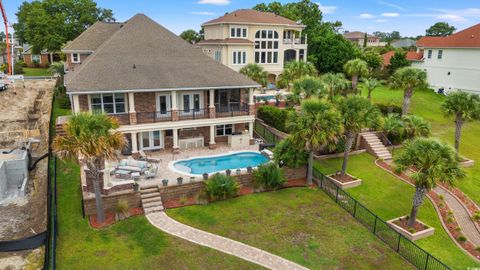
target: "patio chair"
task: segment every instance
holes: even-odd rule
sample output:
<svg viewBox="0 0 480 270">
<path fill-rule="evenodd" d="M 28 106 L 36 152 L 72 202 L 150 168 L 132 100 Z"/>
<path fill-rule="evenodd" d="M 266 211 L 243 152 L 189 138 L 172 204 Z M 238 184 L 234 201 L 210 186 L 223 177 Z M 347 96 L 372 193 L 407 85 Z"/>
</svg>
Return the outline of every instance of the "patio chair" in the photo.
<svg viewBox="0 0 480 270">
<path fill-rule="evenodd" d="M 149 162 L 156 163 L 160 163 L 162 160 L 163 159 L 151 157 L 147 156 L 143 150 L 140 150 L 139 152 L 140 156 L 140 160 L 143 160 Z"/>
<path fill-rule="evenodd" d="M 146 179 L 148 179 L 155 178 L 157 174 L 158 168 L 156 165 L 152 164 L 150 164 L 147 170 L 146 172 L 145 170 L 145 175 Z"/>
</svg>

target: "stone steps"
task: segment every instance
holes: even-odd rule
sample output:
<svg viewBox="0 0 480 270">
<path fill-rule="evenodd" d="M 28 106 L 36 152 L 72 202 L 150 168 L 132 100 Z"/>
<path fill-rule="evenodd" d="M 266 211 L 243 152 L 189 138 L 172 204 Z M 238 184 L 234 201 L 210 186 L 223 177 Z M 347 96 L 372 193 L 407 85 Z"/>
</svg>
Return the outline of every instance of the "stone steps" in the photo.
<svg viewBox="0 0 480 270">
<path fill-rule="evenodd" d="M 374 155 L 378 158 L 385 160 L 390 160 L 393 158 L 391 153 L 390 152 L 381 141 L 378 137 L 376 133 L 370 132 L 366 133 L 362 133 L 361 135 L 364 139 L 370 148 Z"/>
<path fill-rule="evenodd" d="M 142 186 L 140 190 L 142 203 L 142 206 L 144 210 L 145 214 L 147 214 L 164 211 L 164 209 L 160 194 L 159 189 L 157 185 L 150 185 L 148 186 Z"/>
</svg>

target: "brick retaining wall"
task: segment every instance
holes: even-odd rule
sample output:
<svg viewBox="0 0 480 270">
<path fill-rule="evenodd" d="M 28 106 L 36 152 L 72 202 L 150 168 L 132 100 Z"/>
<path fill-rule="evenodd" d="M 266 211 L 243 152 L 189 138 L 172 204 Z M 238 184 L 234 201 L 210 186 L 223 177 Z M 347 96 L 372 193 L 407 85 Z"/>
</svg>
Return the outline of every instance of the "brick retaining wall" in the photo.
<svg viewBox="0 0 480 270">
<path fill-rule="evenodd" d="M 132 189 L 127 191 L 123 191 L 112 194 L 106 196 L 102 195 L 103 202 L 103 206 L 106 211 L 114 211 L 115 206 L 121 198 L 127 201 L 130 208 L 134 208 L 141 207 L 141 201 L 140 192 L 134 192 Z M 86 216 L 96 215 L 95 197 L 90 197 L 88 198 L 84 198 L 84 211 Z"/>
</svg>

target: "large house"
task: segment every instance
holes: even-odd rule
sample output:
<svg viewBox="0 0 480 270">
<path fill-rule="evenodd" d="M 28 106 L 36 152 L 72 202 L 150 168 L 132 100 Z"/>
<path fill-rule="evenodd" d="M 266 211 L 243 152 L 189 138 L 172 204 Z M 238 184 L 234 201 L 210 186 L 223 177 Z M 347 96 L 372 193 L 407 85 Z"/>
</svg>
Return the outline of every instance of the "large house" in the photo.
<svg viewBox="0 0 480 270">
<path fill-rule="evenodd" d="M 426 71 L 429 85 L 437 91 L 449 92 L 457 89 L 472 92 L 480 93 L 480 23 L 471 27 L 446 37 L 424 37 L 417 41 L 416 45 L 419 52 L 423 52 L 423 61 L 414 63 L 413 66 L 417 67 Z"/>
<path fill-rule="evenodd" d="M 238 71 L 247 64 L 256 63 L 263 67 L 269 74 L 269 81 L 274 83 L 278 75 L 282 73 L 285 63 L 292 61 L 306 61 L 307 55 L 307 36 L 302 34 L 302 30 L 306 27 L 299 23 L 275 14 L 248 9 L 242 9 L 228 13 L 221 17 L 212 20 L 202 24 L 204 31 L 204 40 L 200 41 L 197 45 L 201 46 L 204 53 L 212 58 L 236 71 Z"/>
<path fill-rule="evenodd" d="M 367 47 L 382 47 L 386 46 L 387 42 L 381 42 L 379 37 L 365 33 L 366 32 L 355 31 L 351 31 L 353 32 L 345 32 L 343 35 L 345 39 L 349 40 L 354 43 L 360 45 L 358 46 L 363 47 L 365 43 L 365 34 L 367 37 L 367 44 L 366 42 Z"/>
<path fill-rule="evenodd" d="M 121 125 L 117 130 L 124 133 L 129 142 L 131 151 L 169 149 L 176 151 L 181 149 L 208 146 L 214 148 L 217 143 L 236 141 L 231 138 L 239 135 L 247 145 L 253 141 L 253 128 L 255 108 L 253 101 L 253 91 L 260 85 L 205 55 L 200 49 L 186 42 L 168 30 L 142 14 L 138 14 L 123 23 L 111 23 L 97 22 L 65 47 L 63 51 L 67 57 L 66 88 L 72 102 L 72 109 L 74 113 L 84 112 L 105 113 L 118 119 Z"/>
</svg>

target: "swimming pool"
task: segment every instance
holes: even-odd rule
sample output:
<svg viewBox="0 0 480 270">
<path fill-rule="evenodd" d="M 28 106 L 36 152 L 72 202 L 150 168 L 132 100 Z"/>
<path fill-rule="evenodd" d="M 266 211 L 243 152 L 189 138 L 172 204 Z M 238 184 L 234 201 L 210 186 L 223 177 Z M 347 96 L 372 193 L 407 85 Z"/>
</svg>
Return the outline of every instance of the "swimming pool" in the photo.
<svg viewBox="0 0 480 270">
<path fill-rule="evenodd" d="M 173 168 L 183 173 L 195 175 L 201 175 L 205 173 L 212 173 L 222 171 L 229 169 L 231 170 L 242 169 L 249 167 L 256 167 L 268 161 L 266 157 L 257 152 L 239 152 L 237 153 L 222 155 L 200 158 L 195 158 L 183 160 L 178 161 L 173 163 Z"/>
</svg>

